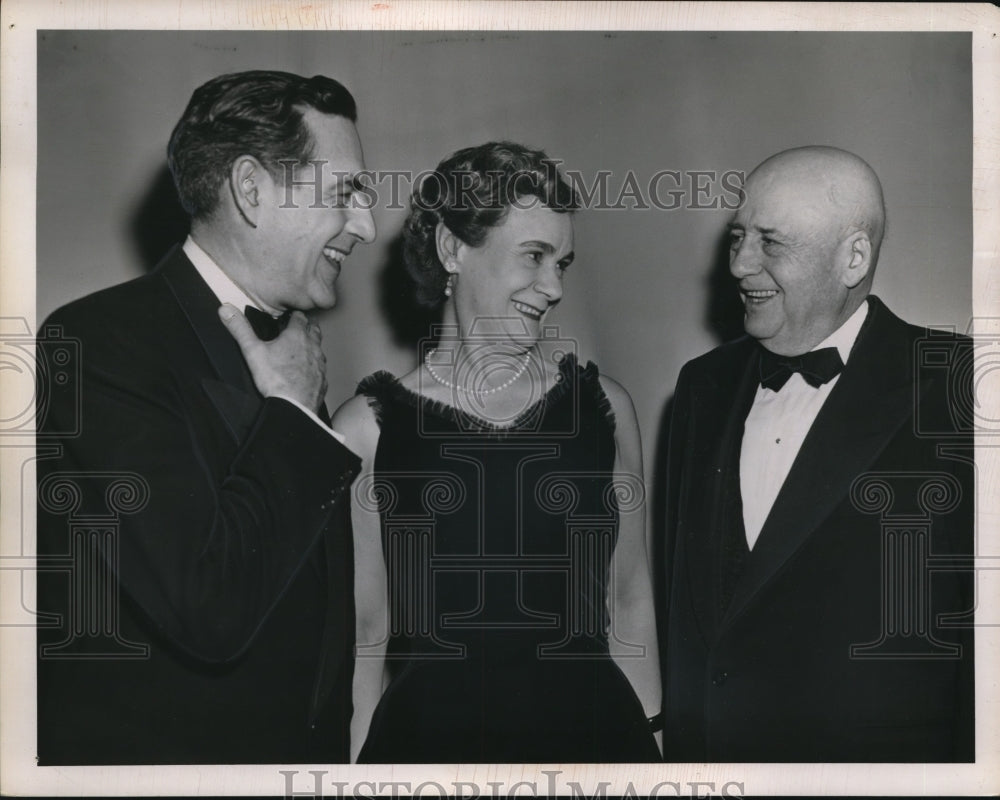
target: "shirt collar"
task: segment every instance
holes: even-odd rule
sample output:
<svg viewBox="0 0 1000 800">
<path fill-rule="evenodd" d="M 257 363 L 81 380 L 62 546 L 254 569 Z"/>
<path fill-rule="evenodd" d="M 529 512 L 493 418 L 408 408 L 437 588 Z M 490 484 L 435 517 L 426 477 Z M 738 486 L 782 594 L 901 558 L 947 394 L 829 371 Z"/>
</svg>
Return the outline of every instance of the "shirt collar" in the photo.
<svg viewBox="0 0 1000 800">
<path fill-rule="evenodd" d="M 183 251 L 203 279 L 207 284 L 221 304 L 229 303 L 242 311 L 248 305 L 268 313 L 274 316 L 278 316 L 274 309 L 262 307 L 261 303 L 254 300 L 221 269 L 218 265 L 189 235 L 181 247 Z"/>
<path fill-rule="evenodd" d="M 815 347 L 813 351 L 828 347 L 836 347 L 845 365 L 867 315 L 868 307 L 867 297 L 855 312 L 835 331 Z"/>
</svg>

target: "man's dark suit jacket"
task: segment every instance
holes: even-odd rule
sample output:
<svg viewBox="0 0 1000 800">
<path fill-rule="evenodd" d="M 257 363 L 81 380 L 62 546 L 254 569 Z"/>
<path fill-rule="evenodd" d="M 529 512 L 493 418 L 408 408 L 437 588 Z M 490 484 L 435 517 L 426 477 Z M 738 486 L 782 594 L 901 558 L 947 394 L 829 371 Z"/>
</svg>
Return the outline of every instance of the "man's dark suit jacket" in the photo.
<svg viewBox="0 0 1000 800">
<path fill-rule="evenodd" d="M 939 615 L 972 609 L 970 555 L 973 551 L 973 474 L 969 420 L 954 417 L 953 390 L 971 398 L 969 373 L 955 367 L 972 353 L 965 337 L 935 337 L 898 319 L 877 298 L 869 297 L 870 310 L 844 370 L 812 426 L 752 550 L 733 573 L 735 536 L 744 536 L 738 467 L 743 425 L 758 387 L 758 344 L 747 336 L 685 364 L 678 379 L 669 438 L 663 663 L 666 761 L 932 762 L 973 760 L 973 651 L 970 627 L 949 627 Z M 951 445 L 955 459 L 938 452 L 941 445 Z M 937 355 L 923 355 L 924 340 Z"/>
<path fill-rule="evenodd" d="M 360 466 L 359 459 L 288 401 L 259 396 L 237 345 L 216 314 L 219 302 L 178 247 L 150 274 L 67 305 L 50 316 L 41 336 L 79 341 L 80 381 L 50 382 L 39 402 L 39 612 L 39 620 L 38 747 L 40 764 L 347 762 L 354 617 L 349 487 Z"/>
</svg>

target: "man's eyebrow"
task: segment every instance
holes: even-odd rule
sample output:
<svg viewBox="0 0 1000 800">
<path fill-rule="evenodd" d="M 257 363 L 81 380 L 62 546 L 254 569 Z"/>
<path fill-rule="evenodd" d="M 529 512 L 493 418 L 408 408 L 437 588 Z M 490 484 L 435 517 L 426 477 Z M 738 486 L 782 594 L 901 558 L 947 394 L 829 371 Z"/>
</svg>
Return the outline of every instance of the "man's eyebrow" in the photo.
<svg viewBox="0 0 1000 800">
<path fill-rule="evenodd" d="M 756 226 L 752 226 L 752 230 L 763 235 L 768 235 L 781 234 L 778 229 L 770 227 Z M 728 232 L 743 231 L 746 229 L 744 225 L 736 222 L 729 222 L 726 228 Z"/>
<path fill-rule="evenodd" d="M 361 192 L 367 189 L 363 179 L 364 175 L 360 173 L 348 175 L 343 173 L 334 173 L 332 182 L 328 186 L 327 193 L 335 192 L 356 191 Z"/>
</svg>

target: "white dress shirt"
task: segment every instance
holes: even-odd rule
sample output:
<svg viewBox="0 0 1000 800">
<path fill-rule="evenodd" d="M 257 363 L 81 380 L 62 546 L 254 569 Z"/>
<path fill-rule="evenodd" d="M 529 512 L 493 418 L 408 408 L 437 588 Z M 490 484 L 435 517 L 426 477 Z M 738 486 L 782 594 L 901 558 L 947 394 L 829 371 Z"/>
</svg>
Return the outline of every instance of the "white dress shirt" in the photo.
<svg viewBox="0 0 1000 800">
<path fill-rule="evenodd" d="M 249 305 L 275 316 L 273 309 L 263 309 L 260 304 L 249 297 L 214 261 L 189 235 L 182 246 L 185 254 L 220 302 L 222 304 L 228 303 L 236 307 L 242 313 L 245 307 Z M 287 401 L 297 407 L 324 430 L 343 443 L 344 437 L 324 423 L 314 412 L 298 401 L 285 395 L 272 395 Z"/>
<path fill-rule="evenodd" d="M 839 379 L 839 375 L 819 387 L 811 387 L 799 373 L 793 373 L 779 392 L 759 386 L 745 423 L 740 458 L 740 482 L 744 523 L 748 547 L 752 549 L 808 432 L 827 398 Z M 868 304 L 866 299 L 843 325 L 812 350 L 836 346 L 845 365 L 867 314 Z"/>
</svg>

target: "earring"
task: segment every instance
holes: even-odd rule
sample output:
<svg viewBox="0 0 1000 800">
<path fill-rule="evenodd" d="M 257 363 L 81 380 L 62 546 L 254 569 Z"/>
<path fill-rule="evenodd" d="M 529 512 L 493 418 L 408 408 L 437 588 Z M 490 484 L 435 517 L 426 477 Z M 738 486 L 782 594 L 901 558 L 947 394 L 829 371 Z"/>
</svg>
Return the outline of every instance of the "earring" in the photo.
<svg viewBox="0 0 1000 800">
<path fill-rule="evenodd" d="M 453 292 L 453 288 L 455 277 L 455 273 L 449 273 L 444 290 L 444 294 L 446 298 L 452 296 Z"/>
</svg>

